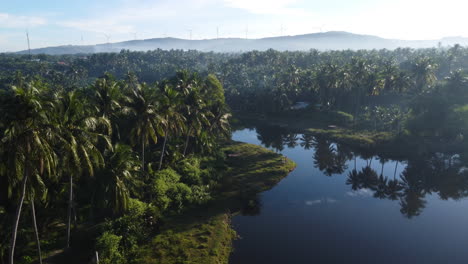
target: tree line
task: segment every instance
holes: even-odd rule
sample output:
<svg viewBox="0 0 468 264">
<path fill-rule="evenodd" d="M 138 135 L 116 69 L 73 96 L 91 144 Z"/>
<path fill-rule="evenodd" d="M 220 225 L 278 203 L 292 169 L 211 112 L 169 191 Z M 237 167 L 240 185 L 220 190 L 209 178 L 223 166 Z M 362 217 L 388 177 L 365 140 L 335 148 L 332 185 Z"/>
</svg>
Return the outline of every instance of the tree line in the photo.
<svg viewBox="0 0 468 264">
<path fill-rule="evenodd" d="M 308 101 L 329 109 L 340 109 L 357 115 L 367 104 L 386 102 L 397 102 L 425 92 L 434 88 L 438 80 L 443 80 L 458 71 L 464 76 L 468 65 L 468 49 L 459 45 L 448 48 L 414 49 L 402 48 L 394 50 L 324 51 L 312 50 L 305 52 L 254 51 L 236 54 L 174 50 L 169 51 L 159 50 L 144 52 L 134 52 L 123 50 L 119 53 L 108 53 L 54 56 L 42 55 L 0 55 L 0 70 L 8 77 L 17 70 L 40 76 L 63 86 L 70 86 L 91 82 L 105 72 L 109 72 L 121 79 L 129 72 L 134 72 L 141 81 L 153 82 L 168 78 L 177 69 L 186 69 L 199 72 L 203 75 L 215 74 L 225 88 L 227 101 L 233 110 L 266 113 L 272 113 L 288 110 L 296 101 Z"/>
</svg>

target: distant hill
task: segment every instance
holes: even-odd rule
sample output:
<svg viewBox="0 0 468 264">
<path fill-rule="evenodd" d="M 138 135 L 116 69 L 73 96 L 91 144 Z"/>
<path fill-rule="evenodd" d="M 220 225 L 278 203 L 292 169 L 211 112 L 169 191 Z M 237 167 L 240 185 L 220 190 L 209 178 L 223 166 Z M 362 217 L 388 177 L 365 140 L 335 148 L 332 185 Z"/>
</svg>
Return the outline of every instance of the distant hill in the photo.
<svg viewBox="0 0 468 264">
<path fill-rule="evenodd" d="M 421 48 L 436 47 L 439 43 L 445 46 L 457 44 L 463 45 L 468 45 L 468 38 L 458 37 L 451 37 L 438 40 L 405 41 L 405 40 L 386 39 L 375 36 L 354 34 L 349 32 L 331 31 L 331 32 L 307 34 L 303 35 L 274 37 L 257 39 L 225 38 L 217 39 L 191 40 L 172 38 L 157 38 L 141 40 L 136 40 L 113 43 L 81 46 L 72 45 L 32 49 L 30 53 L 37 54 L 43 53 L 52 55 L 69 54 L 111 52 L 118 52 L 123 49 L 135 51 L 144 51 L 158 49 L 162 49 L 166 50 L 175 49 L 207 51 L 222 52 L 241 52 L 255 50 L 263 51 L 271 48 L 280 51 L 300 51 L 314 49 L 322 50 L 369 49 L 394 49 L 400 47 Z M 16 53 L 22 54 L 26 54 L 27 50 Z"/>
</svg>

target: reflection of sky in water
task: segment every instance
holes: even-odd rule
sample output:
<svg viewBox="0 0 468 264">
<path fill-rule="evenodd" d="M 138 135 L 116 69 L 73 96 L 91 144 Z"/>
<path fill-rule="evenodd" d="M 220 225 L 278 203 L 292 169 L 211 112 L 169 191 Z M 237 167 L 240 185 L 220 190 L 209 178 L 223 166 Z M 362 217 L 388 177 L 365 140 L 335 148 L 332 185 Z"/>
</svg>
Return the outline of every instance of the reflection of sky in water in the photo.
<svg viewBox="0 0 468 264">
<path fill-rule="evenodd" d="M 235 250 L 231 258 L 231 263 L 468 263 L 468 201 L 464 198 L 457 200 L 440 198 L 440 192 L 454 193 L 449 181 L 424 183 L 435 186 L 424 186 L 425 190 L 419 200 L 411 193 L 404 193 L 407 189 L 398 191 L 405 199 L 400 198 L 390 199 L 386 189 L 381 195 L 386 198 L 374 197 L 379 184 L 374 182 L 370 188 L 363 187 L 353 190 L 351 184 L 347 184 L 348 175 L 355 167 L 354 157 L 345 160 L 342 173 L 328 175 L 319 169 L 314 161 L 315 148 L 305 149 L 300 145 L 301 135 L 297 135 L 298 143 L 292 147 L 286 146 L 279 152 L 297 162 L 297 168 L 271 190 L 260 194 L 261 204 L 260 214 L 253 216 L 237 216 L 233 218 L 233 225 L 242 238 L 234 242 Z M 401 185 L 405 180 L 400 177 L 409 163 L 390 161 L 384 162 L 383 175 L 387 185 L 395 178 Z M 372 182 L 382 173 L 382 163 L 375 157 L 364 159 L 359 154 L 356 160 L 356 170 L 360 171 L 368 165 L 376 172 L 375 177 L 370 177 Z M 253 130 L 244 129 L 233 134 L 233 140 L 262 145 L 260 138 L 266 138 L 270 135 L 259 135 Z M 421 185 L 425 170 L 418 179 L 411 176 L 418 173 L 418 167 L 411 167 L 412 172 L 408 180 L 412 190 Z M 415 206 L 421 206 L 418 212 L 412 211 Z M 340 147 L 335 144 L 329 144 L 335 150 Z M 465 184 L 455 181 L 452 184 Z M 406 217 L 413 214 L 411 218 Z"/>
</svg>

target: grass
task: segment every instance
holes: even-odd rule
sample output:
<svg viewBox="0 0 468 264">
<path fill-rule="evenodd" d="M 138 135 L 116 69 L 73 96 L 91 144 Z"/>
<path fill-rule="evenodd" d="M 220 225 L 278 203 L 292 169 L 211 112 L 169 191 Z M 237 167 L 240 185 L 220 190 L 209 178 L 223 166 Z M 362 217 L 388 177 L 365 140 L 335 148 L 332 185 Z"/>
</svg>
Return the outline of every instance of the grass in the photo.
<svg viewBox="0 0 468 264">
<path fill-rule="evenodd" d="M 327 137 L 341 143 L 345 143 L 351 146 L 366 147 L 375 146 L 379 144 L 384 144 L 390 142 L 394 137 L 393 133 L 387 132 L 382 132 L 360 131 L 356 131 L 348 129 L 339 128 L 327 129 L 323 129 L 309 128 L 304 131 L 314 135 Z"/>
<path fill-rule="evenodd" d="M 234 116 L 243 121 L 239 123 L 258 125 L 256 124 L 262 123 L 274 126 L 284 127 L 296 132 L 302 132 L 307 129 L 312 128 L 326 129 L 330 126 L 334 126 L 345 127 L 351 124 L 353 117 L 346 113 L 338 111 L 320 111 L 309 109 L 305 110 L 292 110 L 274 114 L 275 115 L 262 115 L 254 113 L 238 113 Z"/>
<path fill-rule="evenodd" d="M 237 236 L 230 224 L 231 216 L 239 212 L 259 193 L 273 187 L 291 171 L 295 168 L 295 163 L 269 150 L 255 145 L 236 142 L 231 142 L 223 148 L 227 156 L 226 163 L 227 167 L 222 181 L 215 191 L 212 202 L 201 208 L 193 208 L 181 215 L 168 218 L 165 225 L 161 229 L 161 233 L 148 244 L 142 248 L 138 263 L 158 263 L 162 264 L 175 263 L 228 263 L 229 256 L 232 250 L 232 242 Z"/>
</svg>

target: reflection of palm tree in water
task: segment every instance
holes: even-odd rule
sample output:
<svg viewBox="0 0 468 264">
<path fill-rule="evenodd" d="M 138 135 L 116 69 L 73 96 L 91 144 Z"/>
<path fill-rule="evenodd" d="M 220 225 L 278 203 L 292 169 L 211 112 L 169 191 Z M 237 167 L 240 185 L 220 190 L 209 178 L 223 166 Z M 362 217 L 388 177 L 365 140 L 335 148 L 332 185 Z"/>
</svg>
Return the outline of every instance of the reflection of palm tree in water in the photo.
<svg viewBox="0 0 468 264">
<path fill-rule="evenodd" d="M 308 150 L 313 147 L 313 141 L 314 137 L 312 135 L 308 134 L 303 134 L 300 139 L 301 141 L 300 146 L 304 148 L 306 150 Z"/>
<path fill-rule="evenodd" d="M 288 147 L 289 148 L 294 148 L 298 145 L 299 137 L 298 139 L 297 134 L 293 134 L 292 133 L 285 135 L 283 140 L 284 142 Z"/>
<path fill-rule="evenodd" d="M 257 126 L 256 129 L 258 136 L 257 134 L 258 141 L 259 139 L 261 143 L 268 148 L 272 148 L 277 152 L 281 152 L 284 148 L 284 139 L 283 135 L 285 135 L 287 131 L 284 129 L 279 128 L 270 126 Z"/>
<path fill-rule="evenodd" d="M 380 157 L 378 158 L 380 163 L 381 163 L 382 167 L 381 168 L 381 174 L 379 175 L 383 176 L 384 168 L 385 163 L 388 162 L 388 159 L 387 159 L 383 157 Z"/>
<path fill-rule="evenodd" d="M 295 148 L 298 144 L 305 149 L 315 148 L 315 152 L 313 157 L 315 166 L 328 176 L 335 174 L 342 174 L 346 169 L 346 162 L 354 158 L 354 169 L 348 172 L 346 182 L 353 190 L 366 189 L 373 191 L 373 196 L 380 199 L 399 200 L 401 213 L 409 218 L 419 215 L 425 207 L 426 202 L 424 198 L 427 193 L 438 193 L 441 199 L 460 199 L 468 196 L 468 173 L 458 173 L 463 164 L 452 165 L 447 168 L 445 157 L 434 156 L 409 160 L 406 167 L 397 179 L 397 175 L 400 161 L 395 161 L 394 171 L 392 180 L 384 176 L 384 169 L 388 159 L 381 157 L 377 158 L 381 164 L 380 175 L 371 167 L 375 151 L 361 149 L 356 153 L 352 150 L 324 138 L 305 134 L 299 137 L 295 134 L 289 134 L 283 129 L 278 129 L 270 127 L 257 128 L 259 140 L 266 146 L 281 151 L 286 146 Z M 367 163 L 362 169 L 357 170 L 357 158 L 358 154 Z M 257 206 L 251 206 L 252 210 Z M 252 199 L 251 205 L 255 204 Z"/>
<path fill-rule="evenodd" d="M 342 174 L 347 167 L 346 162 L 351 154 L 344 151 L 340 151 L 340 147 L 323 138 L 316 137 L 313 143 L 314 148 L 315 146 L 314 161 L 315 167 L 319 168 L 323 172 L 328 176 L 335 174 Z"/>
</svg>

